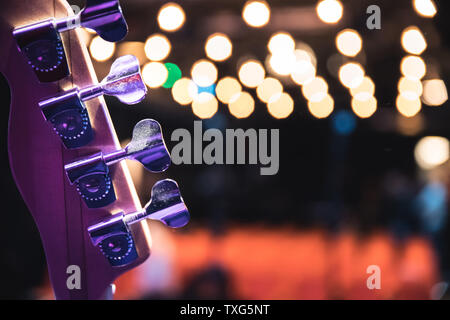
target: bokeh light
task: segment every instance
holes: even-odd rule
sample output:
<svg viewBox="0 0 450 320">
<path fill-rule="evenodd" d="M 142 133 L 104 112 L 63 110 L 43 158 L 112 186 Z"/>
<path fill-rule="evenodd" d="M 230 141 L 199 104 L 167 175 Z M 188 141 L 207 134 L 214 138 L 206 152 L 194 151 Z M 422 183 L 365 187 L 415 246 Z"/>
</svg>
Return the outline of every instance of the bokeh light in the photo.
<svg viewBox="0 0 450 320">
<path fill-rule="evenodd" d="M 279 80 L 274 78 L 268 77 L 269 78 L 265 78 L 263 82 L 257 87 L 257 95 L 259 99 L 263 102 L 268 103 L 272 97 L 283 92 L 283 86 Z"/>
<path fill-rule="evenodd" d="M 192 103 L 192 110 L 194 114 L 198 117 L 202 119 L 206 119 L 210 118 L 215 115 L 218 109 L 218 102 L 214 95 L 206 92 L 202 92 L 195 97 Z"/>
<path fill-rule="evenodd" d="M 205 59 L 201 59 L 194 64 L 191 70 L 191 75 L 193 80 L 198 86 L 202 87 L 206 87 L 210 86 L 217 81 L 218 71 L 215 65 L 211 62 Z"/>
<path fill-rule="evenodd" d="M 334 108 L 334 101 L 332 97 L 328 94 L 321 100 L 316 102 L 314 101 L 308 101 L 308 108 L 311 114 L 316 118 L 321 119 L 326 118 L 333 112 Z"/>
<path fill-rule="evenodd" d="M 157 20 L 160 28 L 163 30 L 171 32 L 175 31 L 181 28 L 185 21 L 185 14 L 183 8 L 179 4 L 173 3 L 168 3 L 162 6 L 158 14 Z"/>
<path fill-rule="evenodd" d="M 362 39 L 358 32 L 352 29 L 345 29 L 338 33 L 336 37 L 336 46 L 340 53 L 346 56 L 353 57 L 357 55 L 361 51 L 362 47 Z"/>
<path fill-rule="evenodd" d="M 411 54 L 419 55 L 423 53 L 427 47 L 427 44 L 423 34 L 416 26 L 412 26 L 405 29 L 402 34 L 401 38 L 401 42 L 403 49 L 407 52 Z"/>
<path fill-rule="evenodd" d="M 377 109 L 377 101 L 375 97 L 372 96 L 367 99 L 361 100 L 355 97 L 352 100 L 351 104 L 353 112 L 359 117 L 362 118 L 368 118 L 372 116 L 375 112 Z"/>
<path fill-rule="evenodd" d="M 216 87 L 216 91 L 217 97 L 222 103 L 228 104 L 233 96 L 242 91 L 242 87 L 238 80 L 232 77 L 225 77 L 219 81 Z"/>
<path fill-rule="evenodd" d="M 328 92 L 328 85 L 326 81 L 321 77 L 315 77 L 314 79 L 302 86 L 302 93 L 305 98 L 310 101 L 317 102 L 322 101 L 320 100 L 324 99 Z"/>
<path fill-rule="evenodd" d="M 153 88 L 157 88 L 162 86 L 166 81 L 168 77 L 169 73 L 166 67 L 162 63 L 158 62 L 150 62 L 145 64 L 142 70 L 142 76 L 145 83 L 148 87 Z"/>
<path fill-rule="evenodd" d="M 89 47 L 92 58 L 96 60 L 101 62 L 110 59 L 113 55 L 115 51 L 116 46 L 114 42 L 110 42 L 103 40 L 101 37 L 97 36 L 92 39 L 92 40 Z"/>
<path fill-rule="evenodd" d="M 415 147 L 414 154 L 416 162 L 420 168 L 425 170 L 429 170 L 441 165 L 449 160 L 449 143 L 448 139 L 444 137 L 434 136 L 427 136 L 419 140 Z"/>
<path fill-rule="evenodd" d="M 360 85 L 354 88 L 350 88 L 350 92 L 352 96 L 360 100 L 364 100 L 369 98 L 374 95 L 375 91 L 375 85 L 371 78 L 367 77 L 366 75 Z"/>
<path fill-rule="evenodd" d="M 295 64 L 291 73 L 291 78 L 295 83 L 299 85 L 303 85 L 309 82 L 315 78 L 316 74 L 316 70 L 313 64 L 309 61 L 304 60 L 300 60 L 295 62 Z"/>
<path fill-rule="evenodd" d="M 397 96 L 396 103 L 397 110 L 404 116 L 407 117 L 411 117 L 415 116 L 421 109 L 422 107 L 421 101 L 419 98 L 411 100 L 406 98 L 401 94 Z"/>
<path fill-rule="evenodd" d="M 421 81 L 402 77 L 399 81 L 398 86 L 398 90 L 402 96 L 403 95 L 406 98 L 410 100 L 414 100 L 419 98 L 422 95 L 423 91 L 423 87 Z"/>
<path fill-rule="evenodd" d="M 229 110 L 231 114 L 235 117 L 241 119 L 246 118 L 251 115 L 254 110 L 255 102 L 252 96 L 247 92 L 239 92 L 232 97 L 228 105 Z"/>
<path fill-rule="evenodd" d="M 198 94 L 198 87 L 191 79 L 187 78 L 181 78 L 175 82 L 172 88 L 172 95 L 174 100 L 178 103 L 182 105 L 187 105 L 191 103 Z"/>
<path fill-rule="evenodd" d="M 285 32 L 280 32 L 271 36 L 271 37 L 268 43 L 268 47 L 269 51 L 273 54 L 281 54 L 289 52 L 293 52 L 295 48 L 295 42 L 291 35 Z"/>
<path fill-rule="evenodd" d="M 245 5 L 242 12 L 242 16 L 244 20 L 249 26 L 254 27 L 262 27 L 266 25 L 269 21 L 270 17 L 270 8 L 266 1 L 248 1 Z"/>
<path fill-rule="evenodd" d="M 353 62 L 349 62 L 340 67 L 339 72 L 339 78 L 341 82 L 345 87 L 350 88 L 355 88 L 359 86 L 363 81 L 364 80 L 365 72 L 361 65 L 358 63 Z"/>
<path fill-rule="evenodd" d="M 445 103 L 448 99 L 448 94 L 446 86 L 443 80 L 439 79 L 433 79 L 429 80 L 423 81 L 424 89 L 422 98 L 424 103 L 430 106 L 439 106 Z"/>
<path fill-rule="evenodd" d="M 259 61 L 255 60 L 249 60 L 244 63 L 240 66 L 238 74 L 241 83 L 250 88 L 255 88 L 262 83 L 265 77 L 265 70 L 263 66 Z"/>
<path fill-rule="evenodd" d="M 154 34 L 147 39 L 145 43 L 145 48 L 144 46 L 145 53 L 148 59 L 152 61 L 160 61 L 165 59 L 170 54 L 171 48 L 171 44 L 167 37 L 161 34 Z"/>
<path fill-rule="evenodd" d="M 165 88 L 172 88 L 175 82 L 181 78 L 182 77 L 182 73 L 180 69 L 176 64 L 172 63 L 165 63 L 164 65 L 166 68 L 168 72 L 168 76 L 166 81 L 162 86 Z"/>
<path fill-rule="evenodd" d="M 205 51 L 207 56 L 211 59 L 215 61 L 223 61 L 227 59 L 231 56 L 232 52 L 232 44 L 230 40 L 227 35 L 220 33 L 216 33 L 210 36 L 209 36 L 206 42 L 205 47 Z"/>
<path fill-rule="evenodd" d="M 428 18 L 434 17 L 434 16 L 437 12 L 436 6 L 433 0 L 415 0 L 413 1 L 414 7 L 415 9 L 418 14 L 425 17 L 430 17 Z"/>
<path fill-rule="evenodd" d="M 357 123 L 356 122 L 356 118 L 352 112 L 345 110 L 340 110 L 336 112 L 332 118 L 332 123 L 333 129 L 337 134 L 346 136 L 349 135 L 354 132 Z"/>
<path fill-rule="evenodd" d="M 270 69 L 275 73 L 282 76 L 286 76 L 292 73 L 295 67 L 296 61 L 296 57 L 294 53 L 295 52 L 286 52 L 284 53 L 280 53 L 274 54 L 270 56 L 269 61 Z"/>
<path fill-rule="evenodd" d="M 293 111 L 294 109 L 294 102 L 290 95 L 287 93 L 283 92 L 272 97 L 267 105 L 268 111 L 274 118 L 279 119 L 287 118 Z"/>
<path fill-rule="evenodd" d="M 146 62 L 148 62 L 147 59 L 145 52 L 145 46 L 144 42 L 138 41 L 121 41 L 117 46 L 116 52 L 116 56 L 120 57 L 126 55 L 134 55 L 138 60 L 140 65 L 142 65 Z"/>
<path fill-rule="evenodd" d="M 321 0 L 317 5 L 316 10 L 319 17 L 323 22 L 332 24 L 333 23 L 337 23 L 341 18 L 343 14 L 343 7 L 341 2 L 337 0 Z"/>
<path fill-rule="evenodd" d="M 403 75 L 407 78 L 418 80 L 419 80 L 425 76 L 426 72 L 426 67 L 425 63 L 422 58 L 415 56 L 407 56 L 402 59 L 401 66 L 401 71 Z"/>
</svg>

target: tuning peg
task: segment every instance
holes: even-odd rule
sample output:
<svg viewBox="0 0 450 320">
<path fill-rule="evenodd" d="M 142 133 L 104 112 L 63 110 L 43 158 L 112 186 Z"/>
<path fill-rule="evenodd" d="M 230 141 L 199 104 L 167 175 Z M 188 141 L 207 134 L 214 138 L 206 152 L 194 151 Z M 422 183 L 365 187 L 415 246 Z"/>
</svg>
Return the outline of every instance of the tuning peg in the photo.
<svg viewBox="0 0 450 320">
<path fill-rule="evenodd" d="M 138 59 L 132 55 L 126 55 L 119 58 L 112 64 L 110 72 L 107 77 L 103 79 L 101 83 L 80 89 L 76 87 L 59 95 L 40 102 L 39 105 L 45 119 L 51 123 L 55 131 L 60 137 L 67 148 L 77 148 L 86 145 L 93 139 L 93 135 L 88 112 L 83 102 L 105 94 L 115 96 L 122 102 L 126 104 L 135 104 L 141 101 L 145 96 L 147 92 L 147 88 L 142 79 Z"/>
<path fill-rule="evenodd" d="M 137 258 L 137 253 L 129 226 L 144 219 L 148 219 L 160 221 L 171 228 L 177 228 L 185 226 L 189 221 L 190 215 L 181 195 L 177 183 L 169 179 L 165 179 L 157 182 L 153 187 L 151 193 L 151 199 L 142 210 L 135 212 L 126 214 L 122 213 L 116 214 L 104 221 L 89 227 L 88 232 L 93 244 L 98 247 L 108 260 L 112 266 L 122 266 L 130 263 Z"/>
<path fill-rule="evenodd" d="M 80 27 L 90 28 L 106 41 L 114 42 L 122 40 L 128 32 L 128 28 L 125 20 L 118 0 L 87 0 L 85 8 L 75 15 L 59 19 L 53 18 L 25 26 L 14 29 L 13 35 L 17 42 L 19 49 L 24 53 L 27 58 L 29 63 L 35 72 L 40 82 L 52 82 L 62 79 L 70 74 L 66 56 L 61 38 L 60 33 Z"/>
<path fill-rule="evenodd" d="M 97 208 L 105 206 L 115 201 L 116 197 L 109 172 L 109 167 L 114 164 L 123 160 L 128 159 L 139 161 L 146 169 L 152 172 L 161 172 L 166 170 L 169 166 L 171 161 L 169 153 L 165 145 L 160 125 L 156 120 L 146 119 L 137 123 L 134 128 L 131 141 L 125 148 L 112 152 L 104 154 L 101 152 L 69 164 L 65 165 L 66 172 L 71 184 L 76 184 L 79 193 L 89 208 Z"/>
</svg>

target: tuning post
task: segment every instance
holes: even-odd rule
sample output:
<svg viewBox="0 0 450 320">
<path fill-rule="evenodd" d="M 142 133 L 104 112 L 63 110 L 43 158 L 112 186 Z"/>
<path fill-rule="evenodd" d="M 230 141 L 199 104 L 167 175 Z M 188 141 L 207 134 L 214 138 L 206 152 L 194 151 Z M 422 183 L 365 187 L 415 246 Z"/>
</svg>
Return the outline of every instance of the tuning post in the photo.
<svg viewBox="0 0 450 320">
<path fill-rule="evenodd" d="M 110 167 L 116 163 L 127 159 L 139 161 L 146 169 L 152 172 L 160 172 L 164 171 L 169 167 L 171 160 L 163 138 L 162 131 L 160 125 L 157 121 L 149 119 L 144 119 L 137 123 L 133 129 L 132 138 L 130 142 L 125 148 L 105 154 L 100 152 L 85 158 L 66 165 L 65 168 L 67 175 L 71 184 L 75 184 L 79 193 L 89 208 L 96 208 L 105 206 L 115 201 L 116 198 L 110 174 Z"/>
<path fill-rule="evenodd" d="M 130 228 L 131 225 L 146 219 L 159 221 L 171 228 L 179 228 L 184 226 L 189 222 L 190 216 L 187 208 L 180 193 L 179 188 L 176 182 L 170 179 L 166 179 L 157 182 L 153 187 L 151 193 L 151 200 L 147 203 L 143 209 L 132 213 L 118 213 L 103 221 L 88 228 L 88 232 L 93 244 L 99 248 L 112 266 L 122 266 L 131 263 L 137 258 L 137 254 Z"/>
<path fill-rule="evenodd" d="M 62 79 L 70 74 L 62 40 L 61 39 L 60 33 L 80 27 L 88 28 L 95 31 L 101 37 L 106 41 L 115 42 L 122 40 L 128 32 L 128 28 L 125 20 L 118 0 L 87 0 L 85 8 L 75 15 L 59 19 L 53 18 L 38 22 L 30 25 L 24 26 L 14 29 L 13 35 L 17 42 L 19 49 L 23 52 L 38 78 L 40 82 L 52 82 Z"/>
<path fill-rule="evenodd" d="M 93 138 L 93 134 L 88 112 L 84 104 L 85 101 L 95 98 L 101 95 L 108 95 L 115 96 L 122 102 L 130 105 L 138 103 L 146 97 L 147 89 L 142 78 L 138 59 L 132 55 L 126 55 L 115 60 L 111 67 L 110 73 L 103 79 L 101 83 L 84 88 L 73 88 L 59 95 L 40 102 L 39 105 L 45 119 L 51 123 L 55 132 L 59 135 L 64 145 L 68 148 L 77 148 L 86 145 L 91 142 Z"/>
</svg>

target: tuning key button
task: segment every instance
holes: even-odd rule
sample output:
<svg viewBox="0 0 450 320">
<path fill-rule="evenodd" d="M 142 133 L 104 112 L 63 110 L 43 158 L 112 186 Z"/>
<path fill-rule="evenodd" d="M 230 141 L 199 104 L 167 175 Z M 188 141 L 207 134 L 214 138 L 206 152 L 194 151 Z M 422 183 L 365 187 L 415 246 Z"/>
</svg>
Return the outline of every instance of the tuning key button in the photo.
<svg viewBox="0 0 450 320">
<path fill-rule="evenodd" d="M 116 163 L 126 159 L 139 161 L 146 169 L 152 172 L 160 172 L 164 171 L 169 167 L 171 160 L 163 138 L 161 127 L 157 121 L 149 119 L 145 119 L 137 123 L 134 128 L 131 141 L 125 148 L 105 154 L 101 152 L 66 165 L 65 168 L 67 175 L 71 184 L 75 184 L 79 193 L 89 208 L 98 208 L 110 204 L 116 200 L 114 189 L 111 179 L 110 171 L 110 167 Z"/>
<path fill-rule="evenodd" d="M 134 261 L 137 257 L 137 252 L 133 240 L 132 234 L 129 227 L 133 224 L 141 221 L 145 219 L 157 220 L 172 228 L 177 228 L 185 226 L 189 221 L 190 215 L 181 195 L 177 183 L 169 179 L 165 179 L 157 182 L 152 188 L 151 199 L 142 210 L 127 214 L 121 213 L 114 215 L 106 220 L 92 226 L 88 228 L 88 232 L 94 245 L 98 247 L 112 266 L 121 266 L 126 265 Z"/>
<path fill-rule="evenodd" d="M 125 20 L 118 0 L 87 0 L 86 5 L 78 14 L 71 16 L 59 19 L 52 18 L 29 25 L 14 29 L 13 35 L 17 42 L 19 49 L 23 52 L 38 78 L 40 82 L 52 82 L 62 79 L 70 74 L 66 56 L 61 38 L 60 33 L 80 27 L 90 28 L 106 41 L 114 42 L 122 40 L 128 32 L 128 28 Z"/>
<path fill-rule="evenodd" d="M 64 145 L 68 148 L 77 148 L 86 145 L 91 142 L 93 138 L 93 134 L 88 112 L 85 106 L 84 102 L 104 94 L 115 96 L 122 102 L 130 105 L 138 103 L 145 97 L 147 90 L 142 78 L 140 71 L 139 63 L 136 57 L 131 55 L 127 55 L 119 58 L 112 64 L 109 75 L 99 84 L 80 89 L 75 87 L 59 95 L 40 102 L 39 105 L 45 119 L 51 123 L 55 132 L 59 135 Z"/>
</svg>

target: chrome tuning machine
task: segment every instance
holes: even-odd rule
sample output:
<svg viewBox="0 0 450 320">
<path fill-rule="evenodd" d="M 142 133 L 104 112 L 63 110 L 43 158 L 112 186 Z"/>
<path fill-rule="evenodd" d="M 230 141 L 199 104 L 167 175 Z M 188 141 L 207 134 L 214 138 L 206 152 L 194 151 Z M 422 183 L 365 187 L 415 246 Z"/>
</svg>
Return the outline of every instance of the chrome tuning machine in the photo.
<svg viewBox="0 0 450 320">
<path fill-rule="evenodd" d="M 117 59 L 112 65 L 109 74 L 103 79 L 101 83 L 84 88 L 74 88 L 64 92 L 59 95 L 40 102 L 39 105 L 45 119 L 51 123 L 55 132 L 59 135 L 64 145 L 68 148 L 76 148 L 84 146 L 91 142 L 93 138 L 93 134 L 88 112 L 84 104 L 85 101 L 92 99 L 101 95 L 108 95 L 115 96 L 122 102 L 129 105 L 137 103 L 144 99 L 147 92 L 147 88 L 143 81 L 140 71 L 139 62 L 135 56 L 131 55 L 126 55 Z"/>
<path fill-rule="evenodd" d="M 93 30 L 106 41 L 115 42 L 122 40 L 128 32 L 128 28 L 125 20 L 118 0 L 87 0 L 86 5 L 80 12 L 72 16 L 58 19 L 54 18 L 49 19 L 25 26 L 14 29 L 13 35 L 18 45 L 19 49 L 23 52 L 38 78 L 40 82 L 53 82 L 64 78 L 70 74 L 67 61 L 66 55 L 60 33 L 80 27 L 88 28 Z"/>
<path fill-rule="evenodd" d="M 122 266 L 133 262 L 137 257 L 137 252 L 129 226 L 142 220 L 147 219 L 159 221 L 171 228 L 179 228 L 184 226 L 189 222 L 190 216 L 187 208 L 180 193 L 179 188 L 176 182 L 170 179 L 166 179 L 157 182 L 152 188 L 151 199 L 142 210 L 131 213 L 122 213 L 116 214 L 105 220 L 88 228 L 88 232 L 93 244 L 99 248 L 112 266 Z"/>
<path fill-rule="evenodd" d="M 110 204 L 116 200 L 115 194 L 110 172 L 110 167 L 114 164 L 127 159 L 139 161 L 146 169 L 152 172 L 161 172 L 166 170 L 169 166 L 171 162 L 170 155 L 167 149 L 162 135 L 162 131 L 160 125 L 157 121 L 149 119 L 144 119 L 137 123 L 134 128 L 131 141 L 125 148 L 109 153 L 98 153 L 72 163 L 65 165 L 65 170 L 71 184 L 75 184 L 79 193 L 89 208 L 96 208 L 103 207 Z"/>
</svg>

